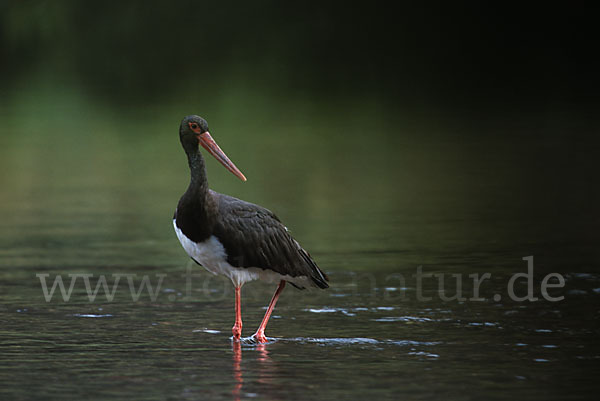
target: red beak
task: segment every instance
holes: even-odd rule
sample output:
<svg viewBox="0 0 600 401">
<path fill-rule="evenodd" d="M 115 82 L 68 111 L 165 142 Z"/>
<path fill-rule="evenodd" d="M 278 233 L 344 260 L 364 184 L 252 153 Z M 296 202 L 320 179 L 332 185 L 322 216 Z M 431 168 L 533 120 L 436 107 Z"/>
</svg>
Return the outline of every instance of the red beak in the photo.
<svg viewBox="0 0 600 401">
<path fill-rule="evenodd" d="M 214 157 L 228 170 L 243 181 L 247 180 L 243 174 L 235 165 L 226 155 L 220 148 L 210 135 L 208 131 L 197 135 L 201 145 Z"/>
</svg>

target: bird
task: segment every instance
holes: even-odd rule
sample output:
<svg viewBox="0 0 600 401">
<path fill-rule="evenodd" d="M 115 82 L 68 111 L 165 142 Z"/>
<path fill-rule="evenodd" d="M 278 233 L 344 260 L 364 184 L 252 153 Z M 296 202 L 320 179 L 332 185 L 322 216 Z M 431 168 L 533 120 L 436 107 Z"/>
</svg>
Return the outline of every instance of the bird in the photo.
<svg viewBox="0 0 600 401">
<path fill-rule="evenodd" d="M 310 287 L 324 289 L 329 287 L 329 279 L 306 250 L 294 239 L 286 227 L 274 213 L 263 207 L 209 189 L 204 159 L 200 150 L 200 146 L 218 160 L 225 168 L 242 181 L 246 181 L 246 177 L 224 153 L 211 136 L 206 120 L 197 115 L 189 115 L 182 119 L 179 130 L 180 142 L 187 156 L 190 173 L 190 181 L 186 191 L 179 200 L 173 218 L 174 229 L 182 246 L 191 259 L 212 273 L 228 277 L 234 286 L 235 300 L 235 321 L 232 329 L 233 341 L 240 341 L 242 332 L 241 301 L 241 288 L 245 283 L 255 280 L 278 284 L 259 327 L 250 339 L 258 343 L 265 343 L 269 341 L 265 335 L 266 326 L 278 299 L 287 282 L 299 289 Z"/>
</svg>

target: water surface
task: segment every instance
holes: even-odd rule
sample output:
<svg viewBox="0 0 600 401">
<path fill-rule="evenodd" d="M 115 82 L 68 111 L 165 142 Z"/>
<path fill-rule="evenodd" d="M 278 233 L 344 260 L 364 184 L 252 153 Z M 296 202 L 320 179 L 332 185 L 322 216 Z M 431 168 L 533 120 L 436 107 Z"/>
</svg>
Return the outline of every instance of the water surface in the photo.
<svg viewBox="0 0 600 401">
<path fill-rule="evenodd" d="M 47 398 L 74 399 L 403 399 L 585 399 L 595 392 L 600 350 L 597 342 L 600 292 L 597 240 L 590 234 L 599 221 L 593 204 L 581 199 L 598 199 L 588 175 L 580 173 L 594 160 L 585 142 L 566 141 L 560 136 L 522 135 L 528 124 L 503 131 L 492 124 L 477 123 L 488 131 L 471 133 L 469 123 L 446 120 L 415 123 L 382 105 L 364 109 L 348 100 L 343 107 L 309 101 L 261 98 L 253 92 L 222 93 L 216 102 L 193 110 L 183 104 L 162 105 L 160 116 L 150 107 L 125 114 L 77 93 L 57 93 L 40 85 L 37 92 L 15 91 L 3 105 L 0 144 L 0 318 L 0 394 L 7 399 Z M 233 293 L 230 283 L 210 275 L 189 261 L 172 231 L 171 218 L 176 202 L 188 183 L 187 165 L 176 134 L 180 118 L 189 113 L 201 113 L 209 120 L 212 135 L 250 180 L 242 184 L 213 161 L 207 161 L 212 188 L 265 206 L 276 212 L 332 279 L 330 290 L 285 290 L 267 330 L 270 344 L 232 343 Z M 243 288 L 244 336 L 250 336 L 259 323 L 274 286 L 252 282 Z M 506 286 L 513 274 L 527 271 L 525 257 L 534 256 L 534 302 L 510 300 Z M 76 276 L 69 301 L 62 300 L 59 287 L 47 303 L 39 277 L 50 286 L 59 274 L 67 285 Z M 554 303 L 543 298 L 539 289 L 544 276 L 555 271 L 565 278 L 565 287 L 550 289 L 549 296 L 565 298 Z M 425 278 L 419 288 L 415 275 L 420 268 L 423 273 L 444 274 L 444 296 L 456 295 L 458 274 L 464 299 L 442 300 L 438 277 Z M 106 277 L 109 289 L 121 277 L 110 302 L 102 290 L 90 302 L 83 274 L 94 289 L 100 276 Z M 480 286 L 480 299 L 475 301 L 470 273 L 492 277 Z M 138 290 L 145 276 L 156 293 L 150 296 L 146 287 L 134 301 L 128 283 Z M 514 286 L 521 297 L 528 289 L 523 279 Z M 71 119 L 58 118 L 66 108 L 71 111 Z"/>
</svg>

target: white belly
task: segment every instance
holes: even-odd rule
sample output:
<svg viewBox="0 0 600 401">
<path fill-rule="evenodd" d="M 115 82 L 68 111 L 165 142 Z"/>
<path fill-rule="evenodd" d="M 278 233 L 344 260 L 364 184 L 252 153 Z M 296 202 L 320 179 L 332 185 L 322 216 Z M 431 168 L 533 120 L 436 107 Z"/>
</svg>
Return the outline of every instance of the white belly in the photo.
<svg viewBox="0 0 600 401">
<path fill-rule="evenodd" d="M 202 265 L 205 269 L 214 274 L 220 274 L 229 277 L 236 287 L 242 285 L 246 282 L 258 279 L 259 275 L 255 272 L 248 271 L 248 269 L 242 269 L 231 266 L 227 261 L 227 256 L 224 247 L 216 237 L 212 236 L 203 242 L 198 243 L 194 242 L 185 236 L 181 230 L 177 227 L 175 219 L 173 220 L 174 228 L 178 238 L 183 247 L 189 256 Z"/>
<path fill-rule="evenodd" d="M 205 269 L 214 274 L 220 274 L 230 278 L 235 287 L 241 286 L 245 283 L 254 280 L 260 279 L 269 282 L 277 282 L 281 280 L 292 282 L 300 287 L 304 287 L 309 284 L 306 276 L 296 277 L 292 277 L 288 275 L 282 275 L 273 271 L 254 267 L 244 268 L 239 268 L 231 266 L 227 261 L 227 255 L 223 246 L 216 236 L 212 236 L 203 242 L 197 243 L 187 238 L 177 226 L 175 220 L 173 220 L 174 229 L 179 240 L 185 250 L 189 256 L 202 265 Z"/>
</svg>

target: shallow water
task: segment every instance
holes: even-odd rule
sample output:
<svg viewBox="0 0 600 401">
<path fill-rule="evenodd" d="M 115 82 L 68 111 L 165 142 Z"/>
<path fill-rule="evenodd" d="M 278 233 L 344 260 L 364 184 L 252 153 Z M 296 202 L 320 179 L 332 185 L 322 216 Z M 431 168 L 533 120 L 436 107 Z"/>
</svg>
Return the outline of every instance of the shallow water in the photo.
<svg viewBox="0 0 600 401">
<path fill-rule="evenodd" d="M 241 184 L 211 160 L 208 164 L 212 188 L 265 206 L 275 211 L 330 276 L 331 288 L 325 291 L 285 288 L 267 330 L 269 344 L 232 343 L 233 293 L 230 283 L 206 273 L 187 258 L 172 231 L 171 218 L 177 200 L 187 185 L 187 165 L 177 139 L 178 113 L 139 118 L 95 108 L 84 99 L 67 97 L 54 104 L 44 90 L 27 99 L 14 95 L 4 107 L 0 153 L 1 212 L 3 221 L 0 233 L 0 393 L 3 399 L 48 398 L 75 399 L 366 399 L 585 399 L 595 392 L 600 356 L 598 329 L 600 290 L 597 243 L 591 228 L 597 227 L 598 215 L 584 199 L 598 198 L 587 175 L 578 173 L 593 162 L 592 152 L 581 142 L 564 142 L 559 135 L 546 138 L 508 133 L 503 136 L 457 133 L 457 125 L 399 125 L 387 119 L 370 125 L 368 150 L 362 140 L 364 121 L 377 121 L 377 115 L 294 114 L 275 117 L 290 104 L 248 106 L 253 119 L 227 114 L 239 104 L 249 105 L 247 94 L 222 95 L 229 107 L 209 109 L 212 135 L 250 180 Z M 248 283 L 243 289 L 244 336 L 250 336 L 261 318 L 275 285 Z M 507 287 L 514 273 L 527 273 L 527 256 L 533 256 L 533 302 L 510 300 Z M 566 285 L 548 290 L 547 296 L 565 298 L 551 302 L 541 295 L 541 282 L 548 273 L 560 273 Z M 46 301 L 42 281 L 49 292 L 57 276 L 74 287 L 67 302 L 57 286 L 50 301 Z M 74 119 L 53 119 L 54 111 L 68 106 L 77 109 Z M 101 275 L 106 279 L 110 302 L 101 286 L 91 302 L 85 279 L 93 292 Z M 471 275 L 489 273 L 476 296 Z M 520 297 L 528 292 L 524 278 L 513 286 Z M 444 291 L 440 291 L 439 276 L 416 278 L 417 273 L 443 274 Z M 25 105 L 34 109 L 41 120 L 26 120 Z M 461 299 L 442 299 L 457 294 L 457 280 L 459 276 Z M 542 149 L 534 161 L 526 156 Z"/>
</svg>

